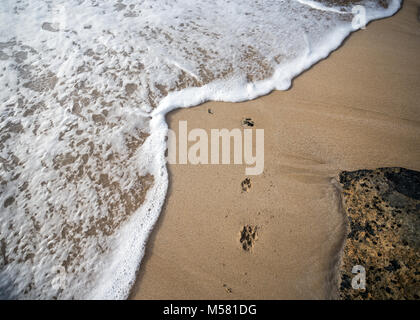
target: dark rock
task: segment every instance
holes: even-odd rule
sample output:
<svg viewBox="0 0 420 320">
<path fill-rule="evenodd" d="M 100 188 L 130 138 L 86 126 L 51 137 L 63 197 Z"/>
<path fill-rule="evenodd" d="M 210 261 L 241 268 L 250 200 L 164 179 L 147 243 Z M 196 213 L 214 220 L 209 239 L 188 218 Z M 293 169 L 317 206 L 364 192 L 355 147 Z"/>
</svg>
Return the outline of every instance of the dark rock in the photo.
<svg viewBox="0 0 420 320">
<path fill-rule="evenodd" d="M 385 177 L 392 182 L 396 190 L 400 193 L 408 197 L 418 200 L 420 200 L 420 172 L 415 171 L 402 168 L 400 168 L 399 172 L 395 171 L 391 171 L 385 172 Z"/>
</svg>

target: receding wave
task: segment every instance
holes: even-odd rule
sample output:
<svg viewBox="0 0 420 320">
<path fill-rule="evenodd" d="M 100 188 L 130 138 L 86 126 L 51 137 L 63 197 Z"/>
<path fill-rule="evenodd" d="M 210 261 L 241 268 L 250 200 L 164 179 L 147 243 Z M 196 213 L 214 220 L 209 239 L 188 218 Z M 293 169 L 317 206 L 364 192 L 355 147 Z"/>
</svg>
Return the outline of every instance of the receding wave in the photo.
<svg viewBox="0 0 420 320">
<path fill-rule="evenodd" d="M 365 7 L 368 20 L 389 16 L 399 9 L 400 0 L 361 1 L 265 0 L 256 1 L 246 0 L 136 0 L 103 1 L 95 0 L 0 0 L 0 298 L 126 298 L 141 260 L 148 235 L 158 216 L 165 197 L 168 183 L 164 154 L 167 128 L 163 115 L 174 108 L 193 106 L 207 100 L 239 101 L 254 98 L 275 89 L 287 89 L 295 76 L 336 49 L 350 32 L 356 29 L 352 24 L 355 4 Z"/>
</svg>

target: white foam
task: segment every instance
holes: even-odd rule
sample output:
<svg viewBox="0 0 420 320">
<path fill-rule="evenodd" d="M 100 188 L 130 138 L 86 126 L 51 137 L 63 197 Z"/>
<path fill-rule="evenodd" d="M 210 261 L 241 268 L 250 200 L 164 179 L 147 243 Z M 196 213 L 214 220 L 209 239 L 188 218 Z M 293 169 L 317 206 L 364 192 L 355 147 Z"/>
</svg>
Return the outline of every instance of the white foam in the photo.
<svg viewBox="0 0 420 320">
<path fill-rule="evenodd" d="M 308 6 L 314 9 L 329 12 L 333 12 L 339 14 L 344 14 L 349 13 L 346 9 L 346 7 L 340 7 L 338 8 L 334 7 L 330 7 L 321 3 L 316 1 L 306 0 L 296 0 L 300 3 Z"/>
<path fill-rule="evenodd" d="M 284 90 L 290 87 L 292 79 L 337 48 L 353 29 L 351 25 L 351 6 L 332 6 L 319 1 L 305 0 L 228 1 L 148 0 L 101 1 L 93 0 L 45 1 L 38 0 L 24 1 L 0 0 L 0 174 L 0 296 L 7 298 L 127 298 L 144 252 L 146 241 L 159 214 L 166 195 L 168 180 L 164 156 L 166 131 L 165 114 L 175 108 L 194 106 L 209 100 L 234 102 L 253 99 L 274 89 Z M 390 0 L 387 9 L 377 6 L 375 1 L 357 2 L 366 7 L 368 20 L 389 16 L 398 11 L 400 0 Z M 148 191 L 142 206 L 137 201 L 146 187 Z"/>
</svg>

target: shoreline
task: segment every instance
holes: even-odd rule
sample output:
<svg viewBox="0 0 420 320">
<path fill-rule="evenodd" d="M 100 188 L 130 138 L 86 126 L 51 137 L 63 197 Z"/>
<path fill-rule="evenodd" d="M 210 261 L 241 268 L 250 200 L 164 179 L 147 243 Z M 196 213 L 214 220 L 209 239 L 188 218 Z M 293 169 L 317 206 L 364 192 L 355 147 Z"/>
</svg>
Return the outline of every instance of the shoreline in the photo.
<svg viewBox="0 0 420 320">
<path fill-rule="evenodd" d="M 187 120 L 190 128 L 239 128 L 242 117 L 252 117 L 256 127 L 266 129 L 266 171 L 260 176 L 251 177 L 252 187 L 245 195 L 239 186 L 244 179 L 244 166 L 176 165 L 169 166 L 169 187 L 164 207 L 150 237 L 131 298 L 148 299 L 169 299 L 310 298 L 333 298 L 337 295 L 331 293 L 335 285 L 334 263 L 344 231 L 344 218 L 340 216 L 339 201 L 330 180 L 343 170 L 372 169 L 385 166 L 401 166 L 416 170 L 420 169 L 418 145 L 420 115 L 416 103 L 420 97 L 416 90 L 420 75 L 412 70 L 420 70 L 416 55 L 419 51 L 419 32 L 412 31 L 418 24 L 416 17 L 419 1 L 407 1 L 395 16 L 369 24 L 367 28 L 351 35 L 338 50 L 296 78 L 288 91 L 276 91 L 252 101 L 237 103 L 210 102 L 187 110 L 178 109 L 167 115 L 169 127 L 175 129 L 179 120 Z M 250 252 L 242 252 L 240 240 L 241 229 L 248 224 L 259 226 L 261 234 Z"/>
</svg>

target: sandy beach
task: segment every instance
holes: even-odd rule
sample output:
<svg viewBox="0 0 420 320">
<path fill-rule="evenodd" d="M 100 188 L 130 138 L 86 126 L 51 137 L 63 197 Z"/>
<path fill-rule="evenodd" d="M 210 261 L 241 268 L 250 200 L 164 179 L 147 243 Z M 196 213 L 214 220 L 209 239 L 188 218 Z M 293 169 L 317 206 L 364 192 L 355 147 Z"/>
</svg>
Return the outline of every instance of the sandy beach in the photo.
<svg viewBox="0 0 420 320">
<path fill-rule="evenodd" d="M 397 166 L 420 171 L 420 22 L 417 16 L 420 0 L 407 0 L 397 14 L 390 18 L 370 23 L 366 28 L 351 35 L 338 50 L 294 80 L 292 87 L 287 91 L 277 91 L 253 101 L 238 103 L 209 102 L 197 107 L 171 112 L 167 117 L 170 128 L 177 132 L 179 121 L 187 120 L 189 129 L 202 128 L 209 132 L 214 128 L 242 128 L 241 122 L 244 117 L 253 119 L 255 129 L 264 129 L 265 147 L 265 166 L 263 174 L 249 177 L 251 186 L 247 191 L 242 190 L 241 183 L 245 178 L 245 165 L 169 165 L 170 183 L 167 200 L 149 241 L 131 297 L 135 299 L 321 299 L 337 297 L 337 268 L 346 228 L 340 193 L 337 186 L 337 175 L 344 170 L 373 169 L 380 167 Z M 250 251 L 244 250 L 240 242 L 242 229 L 247 225 L 257 227 L 257 236 Z"/>
</svg>

